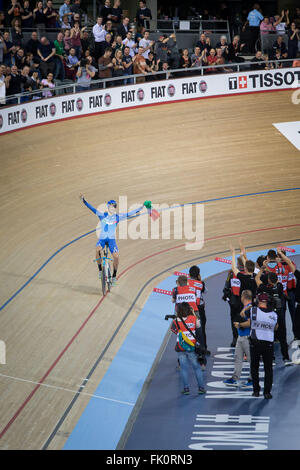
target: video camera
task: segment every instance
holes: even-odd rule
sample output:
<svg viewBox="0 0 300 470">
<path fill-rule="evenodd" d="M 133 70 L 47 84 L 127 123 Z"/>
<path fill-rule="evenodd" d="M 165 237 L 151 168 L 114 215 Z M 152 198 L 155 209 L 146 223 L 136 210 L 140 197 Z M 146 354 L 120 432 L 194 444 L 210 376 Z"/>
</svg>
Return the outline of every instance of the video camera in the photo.
<svg viewBox="0 0 300 470">
<path fill-rule="evenodd" d="M 170 318 L 175 319 L 176 317 L 176 315 L 165 315 L 165 320 L 169 320 Z"/>
</svg>

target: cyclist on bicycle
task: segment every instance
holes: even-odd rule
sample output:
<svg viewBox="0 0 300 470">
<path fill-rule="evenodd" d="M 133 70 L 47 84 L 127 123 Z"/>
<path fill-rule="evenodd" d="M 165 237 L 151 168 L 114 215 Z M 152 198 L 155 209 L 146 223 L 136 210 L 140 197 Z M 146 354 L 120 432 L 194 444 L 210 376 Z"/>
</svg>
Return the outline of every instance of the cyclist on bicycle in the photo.
<svg viewBox="0 0 300 470">
<path fill-rule="evenodd" d="M 102 250 L 105 246 L 107 244 L 113 257 L 113 285 L 116 285 L 116 278 L 119 261 L 119 250 L 115 240 L 116 228 L 119 222 L 128 218 L 140 212 L 144 206 L 148 209 L 151 209 L 151 201 L 145 201 L 142 206 L 127 213 L 117 213 L 117 203 L 114 199 L 107 202 L 108 212 L 100 212 L 86 201 L 83 195 L 80 195 L 80 198 L 85 205 L 95 214 L 100 218 L 101 230 L 100 236 L 96 245 L 96 259 L 98 263 L 99 273 L 99 277 L 101 280 L 102 272 L 102 265 L 101 260 L 102 254 Z"/>
</svg>

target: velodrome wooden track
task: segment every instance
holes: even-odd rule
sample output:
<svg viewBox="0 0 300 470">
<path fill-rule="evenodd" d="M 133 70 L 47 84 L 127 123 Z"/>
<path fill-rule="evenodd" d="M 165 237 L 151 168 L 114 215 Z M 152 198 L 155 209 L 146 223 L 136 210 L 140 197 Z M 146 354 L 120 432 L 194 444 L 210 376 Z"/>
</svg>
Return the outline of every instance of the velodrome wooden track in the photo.
<svg viewBox="0 0 300 470">
<path fill-rule="evenodd" d="M 1 271 L 0 275 L 1 305 L 12 296 L 52 254 L 72 240 L 96 228 L 97 218 L 80 203 L 78 196 L 81 191 L 94 206 L 125 194 L 130 204 L 148 199 L 158 203 L 179 204 L 229 196 L 299 187 L 300 160 L 298 151 L 274 127 L 271 123 L 299 120 L 299 108 L 291 103 L 291 90 L 202 100 L 136 109 L 71 120 L 12 133 L 1 137 L 1 235 Z M 154 275 L 170 265 L 198 256 L 195 252 L 185 251 L 180 240 L 120 240 L 118 244 L 121 252 L 118 286 L 102 301 L 94 262 L 95 233 L 68 246 L 55 256 L 27 286 L 0 312 L 0 338 L 7 343 L 7 364 L 0 366 L 0 449 L 41 449 L 47 440 L 101 351 L 105 353 L 84 390 L 49 445 L 49 449 L 61 449 L 63 445 L 138 315 L 151 290 L 161 279 L 156 279 L 145 288 L 106 352 L 105 346 L 127 312 L 141 287 Z M 244 232 L 245 245 L 261 245 L 300 238 L 299 191 L 288 191 L 205 203 L 205 243 L 199 257 L 217 251 L 227 254 L 229 243 L 237 245 L 238 233 Z"/>
</svg>

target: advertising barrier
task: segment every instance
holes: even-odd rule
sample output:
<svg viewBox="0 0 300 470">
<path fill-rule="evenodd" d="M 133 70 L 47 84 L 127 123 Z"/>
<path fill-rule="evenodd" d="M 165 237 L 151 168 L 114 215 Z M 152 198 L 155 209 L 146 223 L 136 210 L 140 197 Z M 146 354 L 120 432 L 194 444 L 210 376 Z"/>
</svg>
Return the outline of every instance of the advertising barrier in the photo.
<svg viewBox="0 0 300 470">
<path fill-rule="evenodd" d="M 218 96 L 222 96 L 263 91 L 288 89 L 300 86 L 300 68 L 288 68 L 278 70 L 252 71 L 241 73 L 230 73 L 188 77 L 148 82 L 140 84 L 95 90 L 37 100 L 6 108 L 0 108 L 0 134 L 21 129 L 32 126 L 54 122 L 60 120 L 141 106 Z"/>
</svg>

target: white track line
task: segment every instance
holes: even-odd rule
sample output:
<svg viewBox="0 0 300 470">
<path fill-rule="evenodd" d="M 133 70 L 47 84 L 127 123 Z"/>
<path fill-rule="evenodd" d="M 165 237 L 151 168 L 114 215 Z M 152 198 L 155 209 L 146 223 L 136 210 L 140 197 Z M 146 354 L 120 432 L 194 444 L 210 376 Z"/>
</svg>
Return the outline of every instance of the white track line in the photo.
<svg viewBox="0 0 300 470">
<path fill-rule="evenodd" d="M 47 384 L 28 380 L 26 379 L 0 374 L 0 377 L 8 378 L 14 380 L 29 383 L 46 387 L 64 391 L 69 392 L 75 394 L 80 393 L 78 394 L 84 395 L 95 398 L 122 404 L 133 406 L 135 405 L 135 403 L 127 402 L 105 397 L 76 390 L 73 390 L 57 386 Z M 84 386 L 85 385 L 81 386 L 83 388 Z"/>
</svg>

